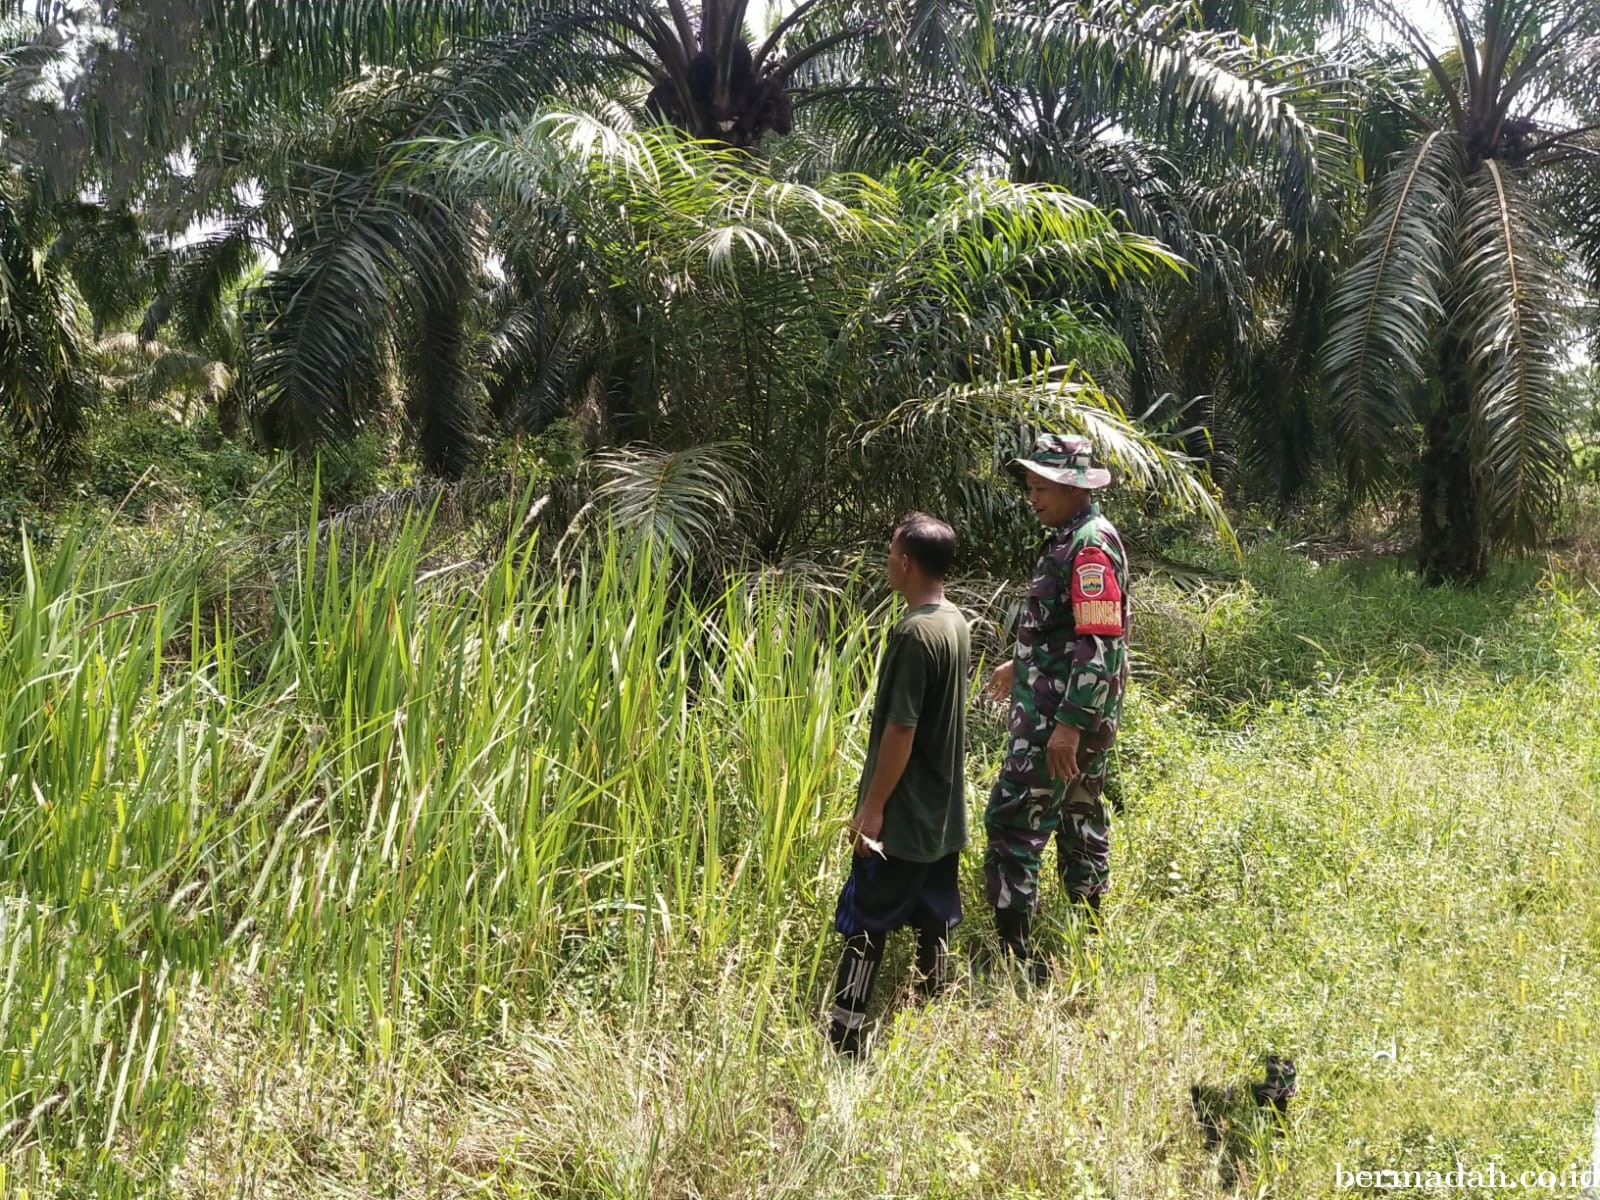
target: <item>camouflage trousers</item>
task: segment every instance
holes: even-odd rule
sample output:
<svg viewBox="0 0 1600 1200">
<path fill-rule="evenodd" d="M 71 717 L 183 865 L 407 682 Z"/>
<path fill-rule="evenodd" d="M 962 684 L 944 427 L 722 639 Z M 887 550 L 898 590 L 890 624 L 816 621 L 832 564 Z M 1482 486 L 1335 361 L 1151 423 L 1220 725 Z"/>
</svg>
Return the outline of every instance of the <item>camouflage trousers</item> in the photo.
<svg viewBox="0 0 1600 1200">
<path fill-rule="evenodd" d="M 987 841 L 984 868 L 987 897 L 994 908 L 1036 912 L 1040 902 L 1039 877 L 1043 850 L 1053 834 L 1057 840 L 1057 867 L 1065 890 L 1074 897 L 1099 896 L 1108 888 L 1110 867 L 1110 831 L 1103 795 L 1108 756 L 1104 751 L 1080 760 L 1083 771 L 1071 784 L 1050 778 L 1043 748 L 1018 738 L 992 789 L 984 819 Z"/>
</svg>

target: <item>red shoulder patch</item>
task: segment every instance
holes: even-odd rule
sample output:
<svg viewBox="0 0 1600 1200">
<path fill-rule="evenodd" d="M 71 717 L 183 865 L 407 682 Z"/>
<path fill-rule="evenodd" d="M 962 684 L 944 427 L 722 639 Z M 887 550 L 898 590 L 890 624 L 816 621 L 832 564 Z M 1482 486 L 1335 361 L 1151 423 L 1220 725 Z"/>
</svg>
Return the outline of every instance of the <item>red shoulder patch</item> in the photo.
<svg viewBox="0 0 1600 1200">
<path fill-rule="evenodd" d="M 1105 551 L 1098 547 L 1087 547 L 1078 553 L 1072 566 L 1071 597 L 1076 633 L 1119 637 L 1123 632 L 1122 595 L 1113 564 Z"/>
</svg>

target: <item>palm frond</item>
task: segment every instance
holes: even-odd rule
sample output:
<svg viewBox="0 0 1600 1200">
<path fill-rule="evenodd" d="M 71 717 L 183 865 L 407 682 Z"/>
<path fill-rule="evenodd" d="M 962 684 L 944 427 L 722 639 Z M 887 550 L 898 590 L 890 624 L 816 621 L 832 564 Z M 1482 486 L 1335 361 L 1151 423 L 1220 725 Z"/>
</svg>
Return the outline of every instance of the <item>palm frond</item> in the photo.
<svg viewBox="0 0 1600 1200">
<path fill-rule="evenodd" d="M 639 229 L 666 222 L 683 238 L 673 256 L 680 271 L 703 263 L 708 281 L 737 289 L 742 271 L 774 268 L 799 273 L 824 249 L 820 240 L 853 238 L 866 218 L 844 201 L 815 188 L 774 179 L 715 146 L 691 141 L 668 129 L 634 130 L 595 114 L 552 111 L 517 129 L 435 144 L 434 168 L 458 191 L 488 197 L 504 211 L 522 211 L 529 219 L 571 230 L 580 220 L 592 234 L 619 216 Z M 593 262 L 582 264 L 582 275 L 593 277 Z M 581 256 L 586 251 L 573 245 L 566 254 Z"/>
<path fill-rule="evenodd" d="M 738 532 L 741 509 L 750 489 L 745 473 L 749 453 L 737 443 L 714 443 L 673 451 L 636 447 L 604 452 L 591 461 L 596 484 L 586 516 L 603 515 L 613 526 L 638 533 L 680 559 L 712 549 L 726 536 Z"/>
<path fill-rule="evenodd" d="M 480 350 L 489 411 L 503 431 L 537 433 L 571 407 L 595 381 L 607 338 L 603 331 L 594 326 L 595 314 L 575 305 L 570 310 L 529 301 L 497 316 Z"/>
<path fill-rule="evenodd" d="M 1430 374 L 1434 334 L 1445 313 L 1444 290 L 1451 270 L 1458 187 L 1463 167 L 1461 141 L 1450 132 L 1431 132 L 1385 180 L 1372 219 L 1358 241 L 1359 257 L 1337 283 L 1332 302 L 1331 322 L 1323 354 L 1328 389 L 1334 400 L 1334 427 L 1352 490 L 1363 495 L 1392 477 L 1408 442 L 1408 428 L 1412 423 L 1411 398 L 1417 385 Z"/>
<path fill-rule="evenodd" d="M 270 60 L 277 71 L 303 87 L 306 82 L 359 75 L 363 67 L 379 64 L 428 62 L 452 42 L 514 30 L 558 6 L 509 0 L 323 0 L 313 4 L 259 4 L 244 0 L 211 0 L 201 8 L 207 31 L 215 40 L 221 66 L 248 67 Z"/>
<path fill-rule="evenodd" d="M 929 346 L 972 336 L 974 324 L 995 338 L 1018 322 L 1039 288 L 1058 288 L 1069 282 L 1115 286 L 1125 281 L 1147 279 L 1182 269 L 1183 263 L 1160 243 L 1125 230 L 1090 202 L 1053 187 L 948 175 L 914 163 L 873 186 L 861 200 L 898 209 L 894 240 L 878 250 L 881 267 L 837 337 L 835 354 L 843 353 L 853 339 L 872 335 L 886 326 L 897 328 L 902 343 Z"/>
<path fill-rule="evenodd" d="M 254 214 L 247 214 L 221 231 L 171 251 L 164 266 L 164 285 L 146 311 L 140 333 L 146 340 L 155 338 L 162 324 L 175 317 L 181 339 L 194 347 L 214 336 L 231 293 L 238 292 L 258 263 L 259 252 L 252 227 Z"/>
<path fill-rule="evenodd" d="M 29 110 L 27 142 L 8 140 L 57 180 L 66 196 L 88 171 L 100 170 L 108 194 L 120 199 L 139 186 L 166 154 L 235 135 L 239 130 L 326 102 L 355 82 L 396 73 L 403 86 L 393 89 L 391 113 L 411 134 L 485 127 L 573 84 L 615 74 L 607 64 L 637 40 L 634 31 L 653 10 L 649 0 L 347 0 L 269 4 L 237 0 L 100 0 L 97 13 L 104 37 L 72 39 L 86 47 L 59 100 Z M 45 46 L 71 32 L 45 19 L 34 41 Z M 7 0 L 4 10 L 32 10 L 32 0 Z M 648 75 L 648 59 L 631 69 L 640 79 Z M 26 87 L 25 73 L 12 73 Z"/>
<path fill-rule="evenodd" d="M 258 388 L 251 408 L 268 443 L 310 453 L 322 441 L 338 442 L 355 436 L 373 415 L 368 405 L 379 397 L 369 385 L 378 377 L 398 287 L 387 260 L 390 248 L 378 234 L 352 229 L 344 239 L 330 233 L 325 240 L 326 256 L 319 261 L 310 256 L 283 263 L 249 298 L 246 316 Z"/>
<path fill-rule="evenodd" d="M 484 430 L 484 391 L 469 347 L 473 269 L 470 259 L 470 240 L 461 228 L 463 214 L 439 206 L 428 216 L 429 235 L 445 269 L 440 273 L 435 286 L 422 289 L 407 355 L 410 376 L 406 409 L 425 468 L 447 479 L 460 478 L 475 460 L 482 445 Z"/>
<path fill-rule="evenodd" d="M 39 450 L 59 465 L 75 456 L 89 410 L 98 397 L 93 374 L 90 318 L 66 262 L 47 253 L 55 229 L 37 191 L 12 173 L 0 173 L 0 416 L 22 443 Z"/>
<path fill-rule="evenodd" d="M 133 316 L 146 301 L 157 277 L 152 243 L 138 214 L 125 209 L 113 210 L 98 204 L 83 202 L 57 207 L 60 231 L 50 249 L 51 257 L 63 263 L 71 272 L 78 291 L 88 307 L 97 330 L 115 326 Z"/>
<path fill-rule="evenodd" d="M 981 161 L 987 144 L 982 125 L 974 121 L 975 108 L 959 89 L 932 87 L 925 82 L 909 88 L 865 77 L 859 80 L 796 87 L 793 94 L 798 126 L 792 134 L 768 148 L 768 160 L 778 176 L 813 181 L 830 174 L 855 171 L 877 178 L 909 160 L 925 158 L 952 164 Z"/>
<path fill-rule="evenodd" d="M 1318 129 L 1297 109 L 1296 98 L 1313 103 L 1323 91 L 1307 74 L 1308 60 L 1275 57 L 1237 36 L 1193 27 L 1191 5 L 1127 5 L 1120 0 L 1056 3 L 1038 16 L 1002 8 L 996 18 L 1002 58 L 1024 72 L 1019 82 L 1076 92 L 1076 105 L 1096 118 L 1115 117 L 1134 130 L 1156 133 L 1189 132 L 1228 156 L 1242 150 L 1267 152 L 1286 167 L 1284 184 L 1297 211 L 1308 213 L 1315 203 L 1319 153 Z"/>
<path fill-rule="evenodd" d="M 974 444 L 994 446 L 998 435 L 1008 430 L 1019 445 L 1025 442 L 1024 430 L 1080 433 L 1094 440 L 1097 455 L 1121 471 L 1134 486 L 1147 491 L 1179 511 L 1196 513 L 1232 548 L 1238 549 L 1234 533 L 1219 500 L 1200 466 L 1193 458 L 1140 428 L 1092 381 L 1070 367 L 1047 367 L 1034 375 L 961 386 L 905 401 L 862 432 L 867 439 L 914 434 L 931 426 L 943 437 L 959 438 Z"/>
<path fill-rule="evenodd" d="M 376 384 L 387 339 L 407 315 L 423 312 L 440 297 L 452 295 L 464 266 L 452 212 L 438 196 L 411 186 L 404 175 L 373 180 L 365 175 L 330 172 L 326 208 L 312 213 L 276 270 L 247 295 L 246 309 L 258 418 L 268 439 L 307 452 L 319 441 L 352 437 L 374 413 L 371 406 L 384 394 Z"/>
<path fill-rule="evenodd" d="M 1462 199 L 1459 316 L 1470 351 L 1476 437 L 1487 476 L 1482 496 L 1492 527 L 1503 540 L 1528 542 L 1543 525 L 1559 499 L 1562 476 L 1570 458 L 1560 406 L 1556 401 L 1562 284 L 1553 260 L 1551 238 L 1520 180 L 1500 163 L 1489 159 L 1470 181 Z"/>
<path fill-rule="evenodd" d="M 108 389 L 118 393 L 126 403 L 143 409 L 166 405 L 175 394 L 183 399 L 174 409 L 179 418 L 188 414 L 191 399 L 200 398 L 213 407 L 239 383 L 237 373 L 228 364 L 187 349 L 145 339 L 136 333 L 124 332 L 100 339 L 96 348 L 102 362 Z"/>
</svg>

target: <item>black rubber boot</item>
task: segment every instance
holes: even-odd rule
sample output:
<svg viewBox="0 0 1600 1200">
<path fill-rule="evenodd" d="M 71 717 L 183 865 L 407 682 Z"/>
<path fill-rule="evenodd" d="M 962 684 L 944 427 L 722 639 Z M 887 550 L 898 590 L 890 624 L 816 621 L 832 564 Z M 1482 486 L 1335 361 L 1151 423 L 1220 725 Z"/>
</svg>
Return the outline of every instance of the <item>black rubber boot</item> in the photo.
<svg viewBox="0 0 1600 1200">
<path fill-rule="evenodd" d="M 1029 913 L 1012 910 L 997 909 L 995 913 L 996 929 L 1001 948 L 1002 960 L 1009 960 L 1024 972 L 1025 977 L 1036 987 L 1042 987 L 1049 980 L 1049 966 L 1035 956 L 1030 937 L 1031 918 Z"/>
<path fill-rule="evenodd" d="M 1103 893 L 1096 892 L 1085 894 L 1069 893 L 1068 915 L 1071 920 L 1083 923 L 1089 931 L 1098 931 L 1101 926 L 1101 909 Z"/>
<path fill-rule="evenodd" d="M 918 928 L 916 932 L 916 949 L 915 968 L 917 973 L 916 994 L 921 1000 L 931 1000 L 943 993 L 949 986 L 948 930 L 944 928 Z"/>
<path fill-rule="evenodd" d="M 885 949 L 886 939 L 882 933 L 863 932 L 846 940 L 836 977 L 835 996 L 828 1033 L 830 1042 L 838 1053 L 847 1057 L 859 1057 L 863 1050 L 863 1030 L 866 1011 Z"/>
</svg>

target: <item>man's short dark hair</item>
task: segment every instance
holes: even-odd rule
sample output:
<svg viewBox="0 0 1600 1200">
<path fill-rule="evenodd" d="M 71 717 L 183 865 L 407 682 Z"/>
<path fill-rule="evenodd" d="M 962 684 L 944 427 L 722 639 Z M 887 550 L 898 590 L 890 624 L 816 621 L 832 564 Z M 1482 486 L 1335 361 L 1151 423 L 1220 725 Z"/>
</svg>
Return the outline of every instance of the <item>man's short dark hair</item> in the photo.
<svg viewBox="0 0 1600 1200">
<path fill-rule="evenodd" d="M 931 578 L 943 580 L 953 565 L 957 550 L 957 540 L 953 529 L 945 522 L 927 514 L 916 512 L 901 518 L 894 528 L 893 538 L 898 539 L 906 554 Z"/>
</svg>

